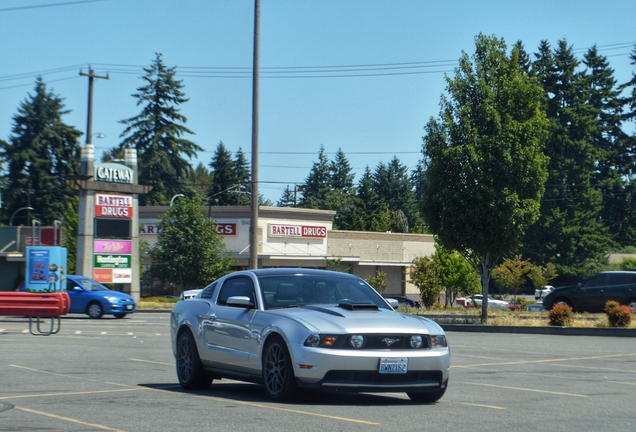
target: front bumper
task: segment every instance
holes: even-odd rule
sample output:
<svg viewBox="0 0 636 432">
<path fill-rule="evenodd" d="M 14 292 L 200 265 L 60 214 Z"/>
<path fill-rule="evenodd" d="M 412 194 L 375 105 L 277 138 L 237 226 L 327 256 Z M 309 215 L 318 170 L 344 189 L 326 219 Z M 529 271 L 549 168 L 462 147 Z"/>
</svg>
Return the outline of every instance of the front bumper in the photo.
<svg viewBox="0 0 636 432">
<path fill-rule="evenodd" d="M 303 346 L 292 347 L 293 352 L 292 357 L 298 387 L 310 389 L 328 389 L 357 392 L 402 392 L 433 391 L 443 388 L 449 377 L 450 363 L 450 348 L 438 349 L 406 350 L 372 350 L 368 351 L 340 350 L 325 348 L 311 348 Z M 379 369 L 381 358 L 408 358 L 408 371 L 403 374 L 380 374 Z"/>
</svg>

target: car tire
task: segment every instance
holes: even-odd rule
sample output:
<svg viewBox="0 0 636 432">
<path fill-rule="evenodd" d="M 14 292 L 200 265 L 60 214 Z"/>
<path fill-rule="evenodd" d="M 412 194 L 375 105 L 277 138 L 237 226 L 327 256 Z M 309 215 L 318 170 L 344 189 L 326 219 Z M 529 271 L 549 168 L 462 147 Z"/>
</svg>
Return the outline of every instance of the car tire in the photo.
<svg viewBox="0 0 636 432">
<path fill-rule="evenodd" d="M 631 299 L 626 302 L 626 306 L 632 308 L 633 312 L 636 313 L 636 299 Z"/>
<path fill-rule="evenodd" d="M 113 314 L 115 318 L 119 319 L 123 318 L 128 314 L 124 313 L 116 313 L 114 314 Z"/>
<path fill-rule="evenodd" d="M 101 318 L 103 315 L 103 307 L 97 302 L 92 302 L 88 305 L 86 313 L 88 314 L 90 318 L 97 319 Z"/>
<path fill-rule="evenodd" d="M 553 307 L 560 304 L 563 305 L 565 305 L 571 308 L 572 308 L 572 305 L 570 301 L 562 298 L 558 298 L 560 299 L 556 299 L 553 303 Z"/>
<path fill-rule="evenodd" d="M 438 390 L 430 392 L 407 392 L 407 394 L 412 401 L 418 403 L 434 403 L 443 397 L 448 386 L 448 381 L 444 382 L 444 387 Z"/>
<path fill-rule="evenodd" d="M 181 386 L 186 389 L 193 390 L 200 390 L 209 388 L 213 380 L 211 376 L 205 372 L 197 350 L 196 343 L 192 334 L 189 330 L 184 330 L 179 336 L 177 342 L 176 370 L 178 379 Z"/>
<path fill-rule="evenodd" d="M 266 393 L 273 401 L 289 401 L 297 392 L 297 390 L 293 368 L 292 361 L 285 343 L 282 338 L 278 336 L 273 336 L 267 343 L 263 352 L 262 364 L 263 381 Z"/>
</svg>

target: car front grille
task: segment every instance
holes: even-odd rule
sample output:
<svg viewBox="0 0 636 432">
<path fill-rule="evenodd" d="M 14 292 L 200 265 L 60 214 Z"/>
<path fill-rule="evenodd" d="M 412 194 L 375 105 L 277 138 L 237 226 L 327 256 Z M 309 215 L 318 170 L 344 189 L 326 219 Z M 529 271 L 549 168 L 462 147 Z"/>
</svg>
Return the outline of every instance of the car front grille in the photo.
<svg viewBox="0 0 636 432">
<path fill-rule="evenodd" d="M 410 346 L 410 339 L 413 334 L 361 334 L 365 339 L 364 345 L 360 348 L 353 348 L 350 344 L 350 335 L 339 338 L 333 348 L 350 349 L 372 350 L 377 349 L 388 350 L 408 350 L 415 349 Z M 419 349 L 427 349 L 431 347 L 430 336 L 421 334 L 422 340 L 422 345 Z"/>
<path fill-rule="evenodd" d="M 334 370 L 326 373 L 322 383 L 324 385 L 357 385 L 361 386 L 404 385 L 420 385 L 424 386 L 429 385 L 441 385 L 442 379 L 442 375 L 441 371 L 414 371 L 403 374 L 381 374 L 377 371 L 344 371 Z"/>
</svg>

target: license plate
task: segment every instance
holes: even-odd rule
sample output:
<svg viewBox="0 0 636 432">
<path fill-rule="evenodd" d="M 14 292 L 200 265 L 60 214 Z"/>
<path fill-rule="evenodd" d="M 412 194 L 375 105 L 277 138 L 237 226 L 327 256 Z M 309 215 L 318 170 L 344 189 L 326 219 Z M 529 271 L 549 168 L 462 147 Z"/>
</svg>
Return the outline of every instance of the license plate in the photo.
<svg viewBox="0 0 636 432">
<path fill-rule="evenodd" d="M 125 309 L 127 310 L 131 310 L 133 309 L 133 305 L 125 305 Z"/>
<path fill-rule="evenodd" d="M 408 367 L 408 358 L 381 358 L 380 361 L 379 374 L 406 374 Z"/>
</svg>

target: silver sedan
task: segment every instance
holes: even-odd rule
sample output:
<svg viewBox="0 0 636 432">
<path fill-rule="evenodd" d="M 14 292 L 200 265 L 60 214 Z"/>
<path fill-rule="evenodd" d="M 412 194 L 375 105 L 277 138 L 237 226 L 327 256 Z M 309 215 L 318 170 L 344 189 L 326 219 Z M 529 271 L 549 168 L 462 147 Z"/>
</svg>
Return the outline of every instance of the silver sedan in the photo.
<svg viewBox="0 0 636 432">
<path fill-rule="evenodd" d="M 265 269 L 235 272 L 212 283 L 191 300 L 178 302 L 171 313 L 171 338 L 179 382 L 186 389 L 203 389 L 209 387 L 214 379 L 228 378 L 263 384 L 266 393 L 273 401 L 291 400 L 299 390 L 333 390 L 355 392 L 406 392 L 412 400 L 424 403 L 435 402 L 443 396 L 449 383 L 450 353 L 445 334 L 441 327 L 427 318 L 397 312 L 371 287 L 359 277 L 345 273 L 305 269 Z"/>
</svg>

